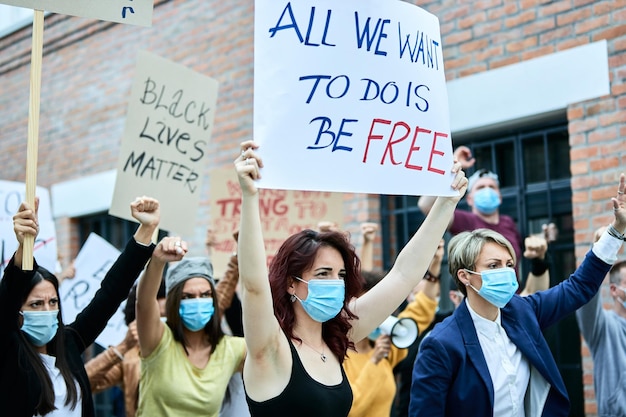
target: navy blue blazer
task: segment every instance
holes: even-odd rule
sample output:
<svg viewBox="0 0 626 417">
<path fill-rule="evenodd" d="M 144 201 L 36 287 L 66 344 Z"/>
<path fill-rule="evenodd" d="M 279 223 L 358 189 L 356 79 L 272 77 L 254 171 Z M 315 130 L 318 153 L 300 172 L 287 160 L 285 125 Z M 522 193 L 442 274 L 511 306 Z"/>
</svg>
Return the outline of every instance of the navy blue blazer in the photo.
<svg viewBox="0 0 626 417">
<path fill-rule="evenodd" d="M 472 417 L 492 416 L 494 397 L 492 382 L 473 322 L 466 304 L 462 303 L 452 315 L 436 326 L 422 342 L 413 371 L 409 413 L 410 417 L 435 416 L 456 417 L 466 415 L 470 406 Z M 611 267 L 589 251 L 583 262 L 569 278 L 553 288 L 524 297 L 516 295 L 501 311 L 501 323 L 511 341 L 515 344 L 531 365 L 549 385 L 541 416 L 569 416 L 569 400 L 564 383 L 542 331 L 585 304 L 597 293 L 603 280 Z"/>
</svg>

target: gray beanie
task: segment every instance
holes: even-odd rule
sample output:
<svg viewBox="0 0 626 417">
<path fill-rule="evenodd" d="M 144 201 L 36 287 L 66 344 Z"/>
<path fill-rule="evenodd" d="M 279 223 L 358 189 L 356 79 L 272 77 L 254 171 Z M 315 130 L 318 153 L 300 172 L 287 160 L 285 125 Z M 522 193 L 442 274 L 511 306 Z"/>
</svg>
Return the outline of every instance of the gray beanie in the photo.
<svg viewBox="0 0 626 417">
<path fill-rule="evenodd" d="M 166 278 L 166 295 L 178 284 L 192 278 L 196 278 L 198 277 L 207 279 L 211 283 L 215 285 L 213 277 L 213 267 L 208 257 L 191 257 L 189 258 L 185 258 L 175 265 L 174 267 L 169 269 Z"/>
</svg>

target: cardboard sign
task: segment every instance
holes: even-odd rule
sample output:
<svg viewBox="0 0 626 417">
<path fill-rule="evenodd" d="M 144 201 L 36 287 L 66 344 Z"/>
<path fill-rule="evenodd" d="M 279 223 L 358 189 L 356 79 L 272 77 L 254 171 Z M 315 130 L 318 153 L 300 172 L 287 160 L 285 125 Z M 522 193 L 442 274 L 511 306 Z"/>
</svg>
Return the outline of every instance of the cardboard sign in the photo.
<svg viewBox="0 0 626 417">
<path fill-rule="evenodd" d="M 207 148 L 211 135 L 217 99 L 218 84 L 216 80 L 197 73 L 183 66 L 147 52 L 140 52 L 129 104 L 118 164 L 116 182 L 113 199 L 109 214 L 131 220 L 129 205 L 138 196 L 147 195 L 158 199 L 161 203 L 161 228 L 179 234 L 190 234 L 193 230 L 202 188 L 202 179 L 208 163 Z"/>
<path fill-rule="evenodd" d="M 255 0 L 254 136 L 265 165 L 259 185 L 266 188 L 409 195 L 456 195 L 451 188 L 453 159 L 442 48 L 438 19 L 419 7 L 397 0 L 320 0 L 287 1 L 283 0 Z"/>
<path fill-rule="evenodd" d="M 152 26 L 153 0 L 108 0 L 104 1 L 100 0 L 0 0 L 0 3 L 15 6 L 69 15 L 127 24 L 143 26 Z"/>
<path fill-rule="evenodd" d="M 1 258 L 0 272 L 3 272 L 18 246 L 13 227 L 13 216 L 17 213 L 20 206 L 25 199 L 25 185 L 21 182 L 0 181 L 0 250 Z M 40 230 L 34 244 L 33 254 L 38 264 L 51 272 L 55 273 L 58 256 L 55 226 L 52 216 L 49 191 L 42 187 L 36 187 L 36 194 L 39 198 L 38 218 Z"/>
<path fill-rule="evenodd" d="M 120 251 L 96 234 L 91 233 L 75 259 L 75 264 L 76 273 L 74 278 L 64 280 L 59 289 L 63 314 L 63 322 L 69 324 L 73 322 L 78 314 L 90 303 L 101 284 L 103 278 L 120 255 Z M 106 327 L 96 340 L 99 345 L 103 347 L 117 344 L 123 340 L 127 331 L 123 311 L 124 302 L 109 321 Z"/>
<path fill-rule="evenodd" d="M 286 238 L 292 234 L 305 229 L 316 229 L 318 222 L 325 220 L 335 222 L 341 230 L 343 222 L 343 195 L 338 193 L 288 190 L 271 190 L 265 189 L 260 191 L 260 211 L 268 263 Z M 240 217 L 241 192 L 233 166 L 227 168 L 212 170 L 210 174 L 210 187 L 211 191 L 210 206 L 211 227 L 215 235 L 216 242 L 212 250 L 211 259 L 217 279 L 222 277 L 232 253 L 236 251 L 236 243 L 233 237 L 233 232 L 238 230 Z"/>
</svg>

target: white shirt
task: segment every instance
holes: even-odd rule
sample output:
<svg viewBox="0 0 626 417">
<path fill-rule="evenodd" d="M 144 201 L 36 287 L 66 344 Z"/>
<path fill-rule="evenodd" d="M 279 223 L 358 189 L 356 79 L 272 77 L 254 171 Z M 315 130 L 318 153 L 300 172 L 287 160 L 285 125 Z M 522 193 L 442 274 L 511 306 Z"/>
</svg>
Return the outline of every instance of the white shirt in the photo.
<svg viewBox="0 0 626 417">
<path fill-rule="evenodd" d="M 56 409 L 46 415 L 45 417 L 81 417 L 82 413 L 82 403 L 80 386 L 74 381 L 76 385 L 78 394 L 78 399 L 75 408 L 71 410 L 71 405 L 65 405 L 67 390 L 64 378 L 55 364 L 57 358 L 46 354 L 39 354 L 46 367 L 53 385 L 53 389 L 55 394 L 55 405 Z M 39 417 L 38 413 L 35 417 Z"/>
<path fill-rule="evenodd" d="M 471 308 L 470 304 L 466 303 L 475 327 L 485 360 L 491 377 L 494 390 L 494 404 L 493 417 L 524 417 L 524 398 L 530 379 L 530 369 L 528 361 L 522 354 L 517 347 L 509 338 L 501 324 L 500 309 L 495 321 L 488 320 L 480 316 Z"/>
</svg>

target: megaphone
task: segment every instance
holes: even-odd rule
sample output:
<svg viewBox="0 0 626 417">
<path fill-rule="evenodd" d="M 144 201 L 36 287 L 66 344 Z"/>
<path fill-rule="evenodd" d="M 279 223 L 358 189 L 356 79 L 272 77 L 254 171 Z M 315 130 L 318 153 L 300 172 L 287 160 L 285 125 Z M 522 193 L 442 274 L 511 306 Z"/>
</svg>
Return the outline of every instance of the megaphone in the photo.
<svg viewBox="0 0 626 417">
<path fill-rule="evenodd" d="M 417 323 L 412 318 L 399 318 L 394 316 L 390 316 L 382 322 L 383 323 L 369 335 L 370 340 L 374 341 L 382 334 L 389 335 L 392 343 L 398 348 L 407 348 L 418 338 L 418 330 Z"/>
</svg>

